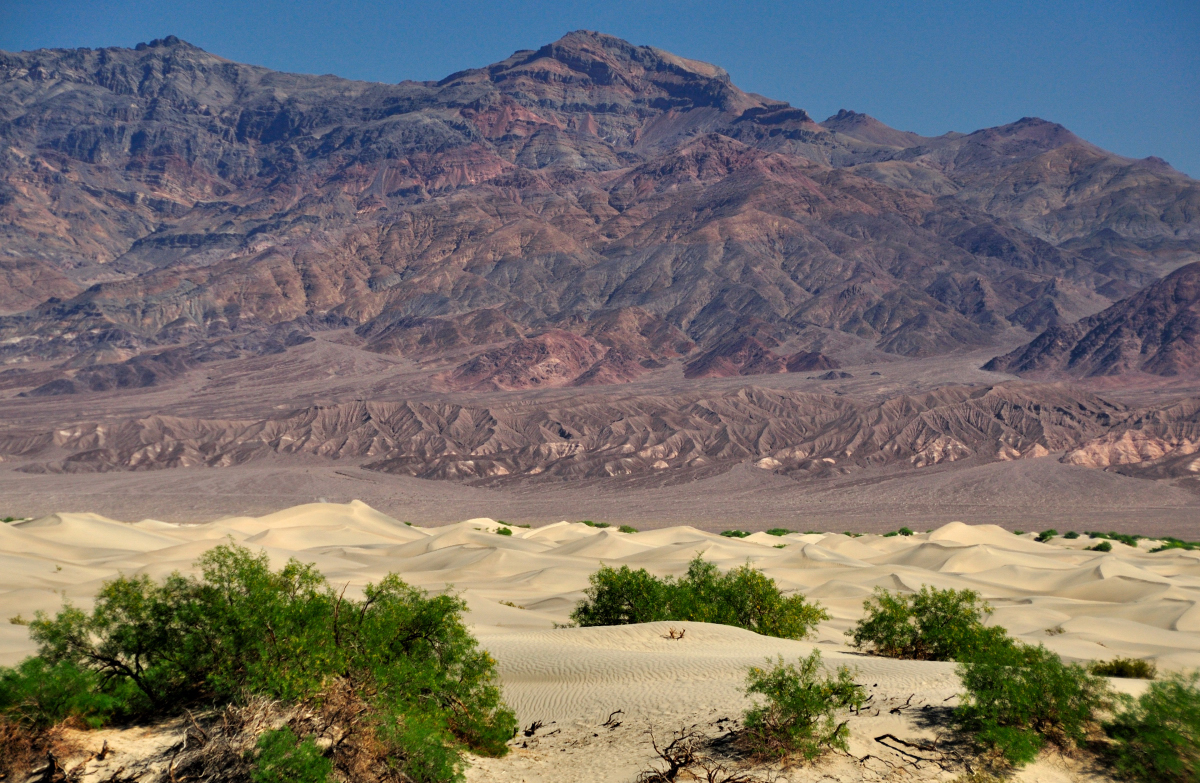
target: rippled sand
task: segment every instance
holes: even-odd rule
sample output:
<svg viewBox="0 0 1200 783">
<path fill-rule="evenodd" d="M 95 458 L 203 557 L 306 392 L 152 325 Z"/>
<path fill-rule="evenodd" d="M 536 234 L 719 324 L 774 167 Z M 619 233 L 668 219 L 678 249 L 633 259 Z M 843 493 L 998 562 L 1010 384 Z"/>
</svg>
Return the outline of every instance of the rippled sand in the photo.
<svg viewBox="0 0 1200 783">
<path fill-rule="evenodd" d="M 229 540 L 266 551 L 277 566 L 291 557 L 316 564 L 335 585 L 347 584 L 352 592 L 392 571 L 434 592 L 453 586 L 470 604 L 470 620 L 485 647 L 498 659 L 506 697 L 525 726 L 538 719 L 547 725 L 504 760 L 479 760 L 469 774 L 475 780 L 630 780 L 650 757 L 646 728 L 696 723 L 711 727 L 719 717 L 737 717 L 746 703 L 741 691 L 747 667 L 777 654 L 793 659 L 819 646 L 829 664 L 850 664 L 879 707 L 851 721 L 853 755 L 888 755 L 873 738 L 888 732 L 910 737 L 933 736 L 939 726 L 930 718 L 952 703 L 958 687 L 953 664 L 895 661 L 864 656 L 846 648 L 844 632 L 861 614 L 863 600 L 875 586 L 914 591 L 924 584 L 977 590 L 996 607 L 991 619 L 1024 640 L 1043 643 L 1068 659 L 1108 659 L 1119 655 L 1153 659 L 1161 669 L 1200 668 L 1200 552 L 1170 551 L 1150 554 L 1148 541 L 1137 549 L 1114 543 L 1112 553 L 1083 551 L 1090 539 L 1039 543 L 994 527 L 954 523 L 912 537 L 826 534 L 726 538 L 685 526 L 628 534 L 567 522 L 500 535 L 497 521 L 478 518 L 434 529 L 410 526 L 356 503 L 303 505 L 263 517 L 235 517 L 201 525 L 178 525 L 149 520 L 126 524 L 90 514 L 61 514 L 0 527 L 0 612 L 5 618 L 58 608 L 64 597 L 84 607 L 102 582 L 121 572 L 159 575 L 188 570 L 202 552 Z M 644 567 L 659 575 L 682 573 L 696 552 L 726 568 L 749 561 L 788 590 L 797 590 L 827 606 L 833 616 L 810 643 L 764 638 L 736 628 L 693 623 L 659 623 L 611 628 L 561 628 L 599 563 Z M 22 625 L 0 625 L 0 663 L 12 664 L 34 650 Z M 1041 762 L 1023 773 L 1031 780 L 1094 779 L 1062 760 Z M 848 780 L 887 774 L 845 758 L 829 761 L 820 774 Z M 941 772 L 926 765 L 909 773 L 935 780 Z M 820 777 L 811 769 L 791 772 L 797 780 Z M 687 629 L 683 640 L 668 639 L 670 628 Z M 600 726 L 617 709 L 615 730 Z M 1137 691 L 1140 683 L 1116 682 L 1124 690 Z"/>
</svg>

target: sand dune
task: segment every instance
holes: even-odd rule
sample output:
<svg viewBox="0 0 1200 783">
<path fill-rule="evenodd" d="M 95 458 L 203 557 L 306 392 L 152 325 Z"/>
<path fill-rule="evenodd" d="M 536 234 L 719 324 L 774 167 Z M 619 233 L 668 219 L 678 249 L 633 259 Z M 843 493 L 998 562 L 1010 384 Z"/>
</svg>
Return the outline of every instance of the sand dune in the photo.
<svg viewBox="0 0 1200 783">
<path fill-rule="evenodd" d="M 727 538 L 685 526 L 629 534 L 564 522 L 535 529 L 507 527 L 484 517 L 432 529 L 406 525 L 356 501 L 348 504 L 309 504 L 262 517 L 233 517 L 195 526 L 147 520 L 127 524 L 91 514 L 61 514 L 0 527 L 0 615 L 5 618 L 58 608 L 64 598 L 84 607 L 104 580 L 121 573 L 163 576 L 174 570 L 188 572 L 199 555 L 229 539 L 267 552 L 276 566 L 291 557 L 317 564 L 333 582 L 357 591 L 391 571 L 428 590 L 458 590 L 470 606 L 470 623 L 499 663 L 506 696 L 525 726 L 537 719 L 562 731 L 536 737 L 505 760 L 481 760 L 470 770 L 472 780 L 626 780 L 647 760 L 646 727 L 711 720 L 740 711 L 745 702 L 741 689 L 746 668 L 778 653 L 793 658 L 820 647 L 829 664 L 850 664 L 883 703 L 917 693 L 915 704 L 941 705 L 957 693 L 954 665 L 877 659 L 847 649 L 844 633 L 861 614 L 863 599 L 876 587 L 916 590 L 922 585 L 977 589 L 996 607 L 990 622 L 1075 660 L 1130 656 L 1154 660 L 1163 669 L 1200 667 L 1200 553 L 1176 550 L 1156 553 L 1115 543 L 1111 553 L 1085 551 L 1089 539 L 1040 543 L 993 526 L 954 524 L 910 536 L 819 534 Z M 785 590 L 799 590 L 825 605 L 832 616 L 809 643 L 766 638 L 735 628 L 692 623 L 580 629 L 561 628 L 599 564 L 641 566 L 659 575 L 680 574 L 697 552 L 726 568 L 750 562 L 777 580 Z M 889 730 L 920 737 L 925 730 L 901 713 L 884 712 L 856 720 L 852 750 L 859 755 L 881 752 L 871 738 Z M 0 628 L 0 663 L 11 664 L 34 651 L 23 626 L 6 624 Z M 594 728 L 620 709 L 624 728 L 603 735 Z M 853 771 L 830 768 L 820 774 L 854 780 Z M 687 627 L 684 640 L 666 639 L 673 626 Z M 1051 770 L 1063 780 L 1083 779 L 1068 770 Z M 571 757 L 569 771 L 556 763 Z M 624 752 L 612 754 L 619 737 Z"/>
</svg>

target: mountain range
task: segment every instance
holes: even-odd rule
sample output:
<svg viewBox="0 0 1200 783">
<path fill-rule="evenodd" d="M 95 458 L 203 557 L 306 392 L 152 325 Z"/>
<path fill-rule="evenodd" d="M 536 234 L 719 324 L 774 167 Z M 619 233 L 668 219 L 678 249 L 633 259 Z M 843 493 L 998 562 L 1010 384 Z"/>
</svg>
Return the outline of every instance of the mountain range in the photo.
<svg viewBox="0 0 1200 783">
<path fill-rule="evenodd" d="M 689 384 L 772 376 L 852 378 L 842 369 L 981 354 L 986 370 L 1044 381 L 1122 376 L 1189 376 L 1200 363 L 1195 310 L 1200 296 L 1200 184 L 1156 158 L 1132 160 L 1101 150 L 1057 124 L 1034 118 L 973 132 L 923 138 L 846 109 L 819 123 L 803 109 L 739 89 L 721 68 L 594 32 L 578 31 L 548 45 L 432 82 L 371 83 L 279 72 L 227 60 L 172 37 L 124 48 L 0 52 L 0 393 L 31 407 L 48 398 L 183 387 L 237 360 L 268 368 L 319 339 L 351 352 L 395 358 L 413 370 L 405 385 L 383 396 L 415 395 L 462 407 L 456 395 L 537 393 L 558 387 L 639 388 L 638 415 L 699 404 Z M 915 465 L 937 434 L 888 450 L 889 437 L 876 434 L 871 448 Z M 428 466 L 412 468 L 418 453 L 392 442 L 388 466 L 418 475 L 450 475 Z M 1037 439 L 1004 440 L 1000 428 L 979 453 L 1027 455 Z M 1100 434 L 1105 417 L 1088 413 L 1072 438 L 1048 444 L 1062 450 Z M 781 443 L 721 457 L 779 461 Z M 506 451 L 542 448 L 543 437 L 505 438 Z M 546 465 L 514 458 L 496 463 L 511 473 Z M 131 467 L 133 457 L 118 450 L 95 465 Z M 821 449 L 798 449 L 792 462 L 811 467 Z M 1107 404 L 1078 393 L 1079 410 L 1104 411 Z M 8 438 L 10 458 L 36 456 Z M 609 459 L 583 472 L 601 476 Z M 780 436 L 795 448 L 808 436 Z"/>
</svg>

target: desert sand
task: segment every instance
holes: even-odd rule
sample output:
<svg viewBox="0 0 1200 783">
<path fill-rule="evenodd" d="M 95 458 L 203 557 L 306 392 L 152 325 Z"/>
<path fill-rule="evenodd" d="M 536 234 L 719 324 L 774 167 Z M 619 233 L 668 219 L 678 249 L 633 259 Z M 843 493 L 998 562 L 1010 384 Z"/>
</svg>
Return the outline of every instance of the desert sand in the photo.
<svg viewBox="0 0 1200 783">
<path fill-rule="evenodd" d="M 84 513 L 66 513 L 0 526 L 0 617 L 31 617 L 37 610 L 55 611 L 65 599 L 85 607 L 102 582 L 120 573 L 163 576 L 174 570 L 188 572 L 201 552 L 230 540 L 267 552 L 276 566 L 293 557 L 316 564 L 332 583 L 354 591 L 392 571 L 429 591 L 457 590 L 469 604 L 469 620 L 481 642 L 497 659 L 506 698 L 525 727 L 538 720 L 546 727 L 521 740 L 508 758 L 475 760 L 468 779 L 506 781 L 630 781 L 651 759 L 648 730 L 659 732 L 694 724 L 715 735 L 721 718 L 738 718 L 747 703 L 741 690 L 747 668 L 777 654 L 793 660 L 818 646 L 828 665 L 850 665 L 872 696 L 871 708 L 850 719 L 852 757 L 836 756 L 815 767 L 784 770 L 782 780 L 883 779 L 900 766 L 917 779 L 952 779 L 954 775 L 930 763 L 916 762 L 874 739 L 887 733 L 911 740 L 934 737 L 959 688 L 952 664 L 887 660 L 863 655 L 847 647 L 844 633 L 862 613 L 862 601 L 875 586 L 912 591 L 923 585 L 977 589 L 996 609 L 990 620 L 1028 642 L 1041 643 L 1070 660 L 1089 660 L 1128 656 L 1154 660 L 1162 671 L 1200 667 L 1200 552 L 1170 551 L 1150 554 L 1148 541 L 1137 549 L 1114 543 L 1112 553 L 1085 551 L 1088 538 L 1041 543 L 990 525 L 949 524 L 910 536 L 819 534 L 727 538 L 684 525 L 629 534 L 565 522 L 498 535 L 499 522 L 484 517 L 430 529 L 405 524 L 356 501 L 345 504 L 309 504 L 261 517 L 233 517 L 195 526 L 150 520 L 128 523 Z M 825 605 L 832 615 L 810 642 L 771 639 L 734 628 L 694 623 L 663 623 L 607 628 L 561 628 L 599 563 L 644 567 L 658 575 L 680 574 L 697 552 L 726 569 L 749 561 L 781 584 Z M 1103 780 L 1082 761 L 1049 756 L 1021 772 L 1018 780 Z M 22 625 L 0 624 L 0 664 L 13 664 L 34 650 Z M 1143 683 L 1113 680 L 1118 689 L 1136 693 Z M 682 641 L 668 638 L 671 627 L 687 631 Z"/>
</svg>

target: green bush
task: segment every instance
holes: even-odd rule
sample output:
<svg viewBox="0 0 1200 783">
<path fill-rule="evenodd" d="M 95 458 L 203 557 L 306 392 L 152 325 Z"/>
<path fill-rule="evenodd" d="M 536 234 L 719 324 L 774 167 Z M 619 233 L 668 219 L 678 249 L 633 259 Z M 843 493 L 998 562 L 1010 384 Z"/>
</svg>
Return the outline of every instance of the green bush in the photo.
<svg viewBox="0 0 1200 783">
<path fill-rule="evenodd" d="M 747 531 L 737 530 L 725 530 L 720 533 L 721 536 L 735 538 L 745 538 L 752 534 Z"/>
<path fill-rule="evenodd" d="M 1190 542 L 1170 537 L 1165 537 L 1161 539 L 1162 543 L 1157 547 L 1151 550 L 1151 554 L 1172 549 L 1182 549 L 1186 551 L 1194 551 L 1200 548 L 1200 542 Z"/>
<path fill-rule="evenodd" d="M 618 529 L 619 532 L 629 534 L 638 533 L 639 531 L 635 528 L 629 525 L 621 525 Z"/>
<path fill-rule="evenodd" d="M 955 712 L 960 728 L 974 734 L 980 744 L 1000 752 L 1011 764 L 1023 764 L 1033 759 L 1047 740 L 1067 749 L 1084 741 L 1098 711 L 1110 705 L 1107 684 L 1078 664 L 1066 664 L 1042 645 L 1033 646 L 1007 640 L 978 650 L 972 658 L 958 666 L 958 673 L 966 692 Z"/>
<path fill-rule="evenodd" d="M 1200 673 L 1194 671 L 1189 675 L 1174 674 L 1160 681 L 1153 682 L 1138 700 L 1126 699 L 1123 707 L 1104 729 L 1115 741 L 1115 767 L 1126 777 L 1137 780 L 1160 783 L 1196 783 L 1200 778 Z"/>
<path fill-rule="evenodd" d="M 137 701 L 138 693 L 132 688 L 102 690 L 100 677 L 93 671 L 64 660 L 52 665 L 37 656 L 27 659 L 14 668 L 0 669 L 0 716 L 30 728 L 44 728 L 67 721 L 76 722 L 96 728 L 129 711 L 130 703 Z"/>
<path fill-rule="evenodd" d="M 578 604 L 570 618 L 580 626 L 616 625 L 660 621 L 687 621 L 715 623 L 736 626 L 769 636 L 798 639 L 807 637 L 821 620 L 828 619 L 828 615 L 818 604 L 810 604 L 800 595 L 785 596 L 772 579 L 746 564 L 722 574 L 717 567 L 698 556 L 691 561 L 684 577 L 659 579 L 643 569 L 631 570 L 627 565 L 617 569 L 605 566 L 591 575 L 585 599 Z"/>
<path fill-rule="evenodd" d="M 911 536 L 915 533 L 910 528 L 906 527 L 901 527 L 897 532 L 899 535 L 907 537 L 907 536 Z"/>
<path fill-rule="evenodd" d="M 1136 535 L 1122 534 L 1114 531 L 1108 533 L 1104 533 L 1096 531 L 1091 531 L 1086 534 L 1093 539 L 1097 539 L 1115 541 L 1122 543 L 1128 546 L 1136 548 L 1138 543 L 1142 536 Z M 1102 551 L 1110 551 L 1108 550 L 1099 550 Z"/>
<path fill-rule="evenodd" d="M 603 566 L 589 577 L 590 586 L 585 592 L 586 598 L 577 605 L 571 616 L 572 621 L 580 626 L 606 626 L 652 622 L 667 619 L 666 595 L 668 591 L 669 582 L 657 578 L 644 569 L 632 570 L 626 564 L 619 569 Z"/>
<path fill-rule="evenodd" d="M 253 783 L 326 783 L 333 771 L 333 763 L 322 755 L 321 750 L 311 738 L 300 741 L 290 728 L 264 732 L 257 741 L 258 754 L 250 776 Z"/>
<path fill-rule="evenodd" d="M 1052 528 L 1040 532 L 1036 537 L 1036 541 L 1045 543 L 1049 541 L 1058 535 L 1058 531 Z"/>
<path fill-rule="evenodd" d="M 1139 679 L 1154 679 L 1157 673 L 1156 667 L 1153 663 L 1139 659 L 1118 657 L 1109 661 L 1095 662 L 1089 665 L 1089 671 L 1098 676 Z"/>
<path fill-rule="evenodd" d="M 1108 541 L 1101 541 L 1101 542 L 1091 547 L 1086 548 L 1090 551 L 1107 552 L 1112 551 L 1112 544 Z"/>
<path fill-rule="evenodd" d="M 1070 540 L 1078 539 L 1080 534 L 1075 531 L 1068 531 L 1063 537 Z"/>
<path fill-rule="evenodd" d="M 838 723 L 834 715 L 839 709 L 860 708 L 866 702 L 862 687 L 854 683 L 849 669 L 841 666 L 834 677 L 821 676 L 821 655 L 814 649 L 809 656 L 798 661 L 798 665 L 785 663 L 781 656 L 767 669 L 752 667 L 748 674 L 746 691 L 747 697 L 762 696 L 766 701 L 756 703 L 744 715 L 745 742 L 756 756 L 778 759 L 797 756 L 809 762 L 831 748 L 846 750 L 849 732 L 845 722 Z"/>
<path fill-rule="evenodd" d="M 508 536 L 512 536 L 513 534 L 511 529 L 507 527 L 498 527 L 495 532 L 500 535 Z"/>
<path fill-rule="evenodd" d="M 886 657 L 939 661 L 962 660 L 978 649 L 1007 639 L 1006 631 L 999 627 L 986 628 L 982 619 L 993 611 L 974 590 L 942 590 L 923 586 L 918 593 L 904 595 L 877 588 L 871 597 L 864 602 L 865 616 L 846 634 L 851 636 L 853 646 Z"/>
<path fill-rule="evenodd" d="M 765 531 L 766 534 L 774 536 L 783 536 L 796 532 L 790 529 L 778 528 L 773 528 Z"/>
<path fill-rule="evenodd" d="M 200 559 L 201 578 L 186 578 L 175 573 L 160 584 L 144 576 L 119 578 L 102 586 L 91 614 L 67 605 L 53 620 L 41 613 L 30 625 L 31 638 L 39 645 L 38 665 L 87 672 L 74 692 L 82 698 L 94 691 L 117 700 L 113 713 L 90 708 L 99 720 L 118 711 L 137 719 L 173 713 L 191 705 L 229 703 L 251 693 L 289 701 L 315 699 L 333 682 L 346 682 L 369 709 L 371 723 L 401 772 L 419 780 L 451 780 L 458 776 L 462 748 L 501 756 L 516 728 L 515 716 L 502 705 L 493 659 L 479 648 L 462 621 L 465 603 L 453 595 L 430 596 L 391 575 L 365 588 L 363 601 L 347 600 L 335 592 L 312 566 L 291 561 L 278 572 L 270 570 L 267 557 L 233 545 L 214 548 Z M 417 778 L 420 760 L 433 753 L 449 760 L 434 777 Z M 47 719 L 61 711 L 46 709 Z"/>
<path fill-rule="evenodd" d="M 580 523 L 587 526 L 601 529 L 611 527 L 610 523 L 600 522 L 602 523 L 597 523 L 590 520 L 584 520 Z"/>
</svg>

